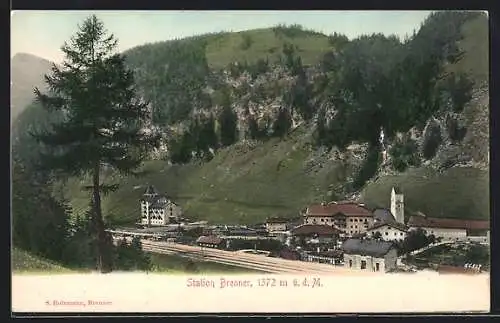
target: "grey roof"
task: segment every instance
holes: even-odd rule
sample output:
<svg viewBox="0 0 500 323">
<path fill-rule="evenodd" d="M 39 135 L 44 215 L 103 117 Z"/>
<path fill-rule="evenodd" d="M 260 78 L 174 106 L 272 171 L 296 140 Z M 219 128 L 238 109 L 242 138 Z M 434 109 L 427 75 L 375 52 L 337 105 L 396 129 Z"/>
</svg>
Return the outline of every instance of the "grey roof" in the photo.
<svg viewBox="0 0 500 323">
<path fill-rule="evenodd" d="M 393 246 L 392 242 L 372 240 L 360 239 L 349 239 L 342 244 L 342 250 L 347 254 L 353 254 L 365 256 L 382 257 L 388 253 Z"/>
<path fill-rule="evenodd" d="M 169 203 L 169 199 L 164 195 L 157 195 L 148 200 L 151 204 L 150 208 L 162 208 L 168 204 Z"/>
<path fill-rule="evenodd" d="M 153 185 L 149 185 L 146 190 L 144 194 L 145 195 L 157 195 L 158 193 Z"/>
<path fill-rule="evenodd" d="M 393 222 L 389 223 L 380 223 L 376 224 L 367 230 L 374 230 L 376 229 L 384 226 L 388 226 L 404 232 L 408 231 L 408 227 L 404 224 L 396 222 Z"/>
<path fill-rule="evenodd" d="M 383 208 L 378 208 L 373 211 L 374 219 L 381 223 L 392 223 L 396 222 L 396 221 L 390 210 Z"/>
<path fill-rule="evenodd" d="M 155 187 L 153 185 L 149 185 L 143 195 L 145 195 L 140 199 L 141 203 L 142 201 L 146 201 L 151 204 L 150 208 L 162 208 L 169 203 L 169 202 L 174 204 L 169 197 L 163 194 L 159 194 Z"/>
</svg>

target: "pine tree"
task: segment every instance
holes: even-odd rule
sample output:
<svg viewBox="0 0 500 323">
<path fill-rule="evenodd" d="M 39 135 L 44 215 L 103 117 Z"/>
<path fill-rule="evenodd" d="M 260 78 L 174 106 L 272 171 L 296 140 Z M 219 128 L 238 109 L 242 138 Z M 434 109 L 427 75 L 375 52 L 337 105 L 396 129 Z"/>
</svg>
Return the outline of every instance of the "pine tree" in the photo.
<svg viewBox="0 0 500 323">
<path fill-rule="evenodd" d="M 290 129 L 292 125 L 292 122 L 290 114 L 287 109 L 281 108 L 279 111 L 277 118 L 274 123 L 273 126 L 273 135 L 277 137 L 283 137 L 287 134 Z"/>
<path fill-rule="evenodd" d="M 143 133 L 142 128 L 147 119 L 148 114 L 147 103 L 137 99 L 133 73 L 125 67 L 124 57 L 114 53 L 118 41 L 105 30 L 103 23 L 94 15 L 86 19 L 68 43 L 64 43 L 61 49 L 65 55 L 65 60 L 61 68 L 53 65 L 51 75 L 46 75 L 45 80 L 50 91 L 44 94 L 35 88 L 36 98 L 46 110 L 61 110 L 64 114 L 64 120 L 52 126 L 49 130 L 31 134 L 45 146 L 52 148 L 50 153 L 42 153 L 39 165 L 54 172 L 80 176 L 90 174 L 92 178 L 92 216 L 98 248 L 98 268 L 103 273 L 111 271 L 112 259 L 107 251 L 109 240 L 106 234 L 101 207 L 101 194 L 116 188 L 116 185 L 105 185 L 100 182 L 101 167 L 105 165 L 110 166 L 122 173 L 133 174 L 145 158 L 149 149 L 159 145 L 158 135 Z"/>
<path fill-rule="evenodd" d="M 220 126 L 220 140 L 223 147 L 229 146 L 233 144 L 238 140 L 237 127 L 237 120 L 238 122 L 237 116 L 230 106 L 224 106 L 222 110 L 221 114 L 219 118 Z"/>
<path fill-rule="evenodd" d="M 248 119 L 248 132 L 249 138 L 254 140 L 260 138 L 260 133 L 257 121 L 256 121 L 255 117 L 251 116 L 249 116 Z"/>
</svg>

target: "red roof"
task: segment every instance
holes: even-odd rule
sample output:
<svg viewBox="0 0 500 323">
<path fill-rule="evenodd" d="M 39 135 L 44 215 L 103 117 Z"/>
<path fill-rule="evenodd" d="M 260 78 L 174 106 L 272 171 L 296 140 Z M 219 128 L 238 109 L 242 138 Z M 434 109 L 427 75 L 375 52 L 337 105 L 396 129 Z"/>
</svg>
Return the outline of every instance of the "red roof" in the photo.
<svg viewBox="0 0 500 323">
<path fill-rule="evenodd" d="M 333 216 L 340 213 L 346 216 L 373 216 L 372 212 L 364 207 L 359 205 L 355 203 L 344 203 L 337 204 L 317 205 L 313 205 L 309 206 L 306 212 L 306 216 Z"/>
<path fill-rule="evenodd" d="M 458 229 L 475 230 L 489 230 L 490 226 L 489 221 L 483 220 L 466 220 L 462 219 L 442 218 L 433 218 L 414 215 L 410 217 L 407 225 L 410 227 L 417 227 L 440 228 Z"/>
<path fill-rule="evenodd" d="M 301 225 L 291 230 L 293 235 L 310 235 L 314 234 L 321 235 L 334 235 L 339 233 L 340 231 L 332 226 L 326 225 L 308 224 L 304 224 L 306 225 Z"/>
</svg>

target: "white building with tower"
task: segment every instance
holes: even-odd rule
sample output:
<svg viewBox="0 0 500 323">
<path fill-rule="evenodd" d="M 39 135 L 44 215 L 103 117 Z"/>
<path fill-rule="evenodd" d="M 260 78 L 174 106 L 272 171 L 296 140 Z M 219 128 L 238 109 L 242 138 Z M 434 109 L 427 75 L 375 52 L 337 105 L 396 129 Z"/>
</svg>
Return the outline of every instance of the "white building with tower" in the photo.
<svg viewBox="0 0 500 323">
<path fill-rule="evenodd" d="M 141 216 L 140 224 L 150 226 L 159 226 L 168 224 L 179 219 L 182 214 L 182 209 L 165 195 L 158 193 L 154 187 L 150 184 L 140 200 Z"/>
<path fill-rule="evenodd" d="M 391 193 L 391 206 L 390 208 L 391 212 L 395 219 L 397 223 L 404 224 L 405 224 L 404 209 L 404 196 L 401 190 L 397 187 L 393 187 Z"/>
</svg>

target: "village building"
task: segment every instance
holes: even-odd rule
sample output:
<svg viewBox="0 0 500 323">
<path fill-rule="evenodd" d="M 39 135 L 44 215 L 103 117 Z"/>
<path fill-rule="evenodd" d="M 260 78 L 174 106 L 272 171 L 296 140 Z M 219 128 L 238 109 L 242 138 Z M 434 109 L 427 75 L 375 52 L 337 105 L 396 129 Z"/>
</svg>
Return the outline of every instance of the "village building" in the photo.
<svg viewBox="0 0 500 323">
<path fill-rule="evenodd" d="M 331 243 L 336 242 L 341 231 L 337 229 L 330 225 L 305 224 L 297 227 L 291 230 L 291 234 L 295 241 L 302 241 L 305 243 Z"/>
<path fill-rule="evenodd" d="M 374 220 L 374 225 L 380 224 L 383 223 L 392 223 L 396 222 L 396 220 L 390 210 L 385 208 L 376 208 L 371 212 L 373 212 Z"/>
<path fill-rule="evenodd" d="M 344 267 L 352 269 L 381 272 L 387 272 L 396 268 L 397 264 L 397 250 L 392 242 L 384 241 L 360 239 L 349 239 L 342 244 L 344 263 Z"/>
<path fill-rule="evenodd" d="M 304 261 L 310 262 L 314 262 L 330 264 L 334 265 L 339 264 L 343 261 L 343 252 L 340 250 L 328 250 L 330 251 L 313 252 L 307 253 L 302 257 Z"/>
<path fill-rule="evenodd" d="M 238 236 L 245 237 L 256 236 L 258 235 L 256 230 L 254 229 L 243 227 L 230 227 L 225 231 L 225 235 L 230 236 Z"/>
<path fill-rule="evenodd" d="M 225 246 L 225 242 L 222 238 L 215 236 L 200 236 L 196 241 L 197 246 L 212 248 L 222 248 Z"/>
<path fill-rule="evenodd" d="M 433 235 L 437 238 L 441 238 L 444 240 L 455 240 L 464 241 L 468 240 L 472 241 L 485 242 L 489 243 L 490 235 L 490 225 L 489 221 L 483 220 L 472 220 L 448 218 L 438 218 L 428 217 L 421 213 L 411 216 L 408 222 L 408 226 L 410 230 L 415 230 L 419 228 L 425 231 L 427 235 Z"/>
<path fill-rule="evenodd" d="M 367 232 L 365 231 L 374 224 L 373 213 L 364 206 L 364 204 L 360 204 L 353 202 L 332 202 L 327 204 L 323 203 L 319 205 L 312 205 L 307 208 L 304 217 L 304 224 L 317 224 L 333 226 L 345 234 L 349 236 L 359 233 Z"/>
<path fill-rule="evenodd" d="M 150 184 L 140 200 L 141 216 L 140 224 L 150 226 L 159 226 L 168 224 L 177 220 L 181 217 L 182 213 L 181 208 L 166 196 L 158 193 L 154 187 Z"/>
<path fill-rule="evenodd" d="M 287 223 L 288 225 L 289 220 L 285 218 L 281 217 L 271 217 L 266 220 L 266 221 L 265 225 L 268 232 L 282 231 L 286 231 L 288 228 Z"/>
<path fill-rule="evenodd" d="M 367 230 L 367 236 L 371 238 L 376 238 L 377 236 L 381 239 L 385 241 L 403 241 L 406 237 L 408 229 L 406 225 L 400 223 L 394 222 L 384 223 L 383 222 L 376 224 Z"/>
</svg>

